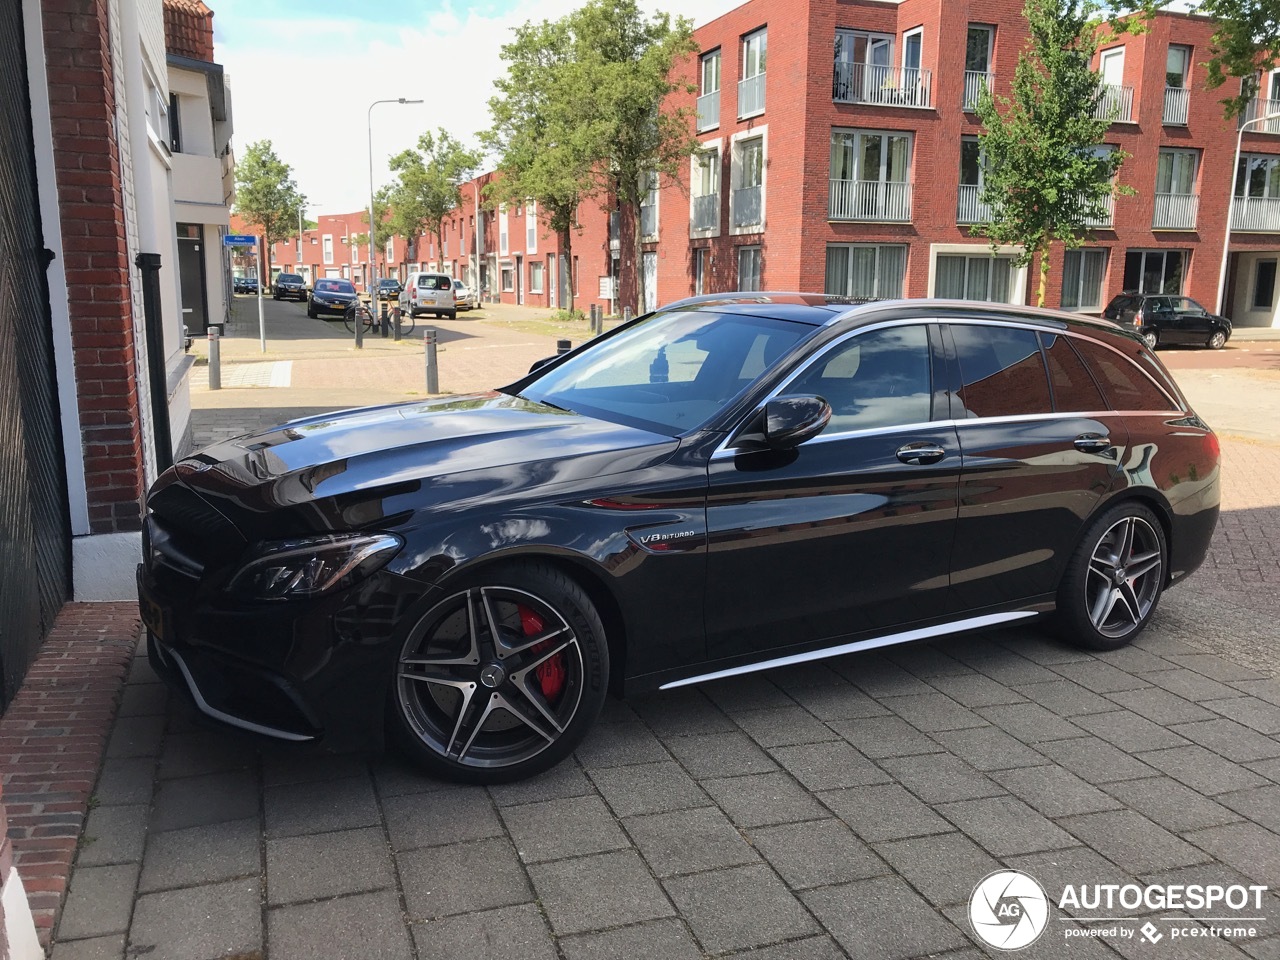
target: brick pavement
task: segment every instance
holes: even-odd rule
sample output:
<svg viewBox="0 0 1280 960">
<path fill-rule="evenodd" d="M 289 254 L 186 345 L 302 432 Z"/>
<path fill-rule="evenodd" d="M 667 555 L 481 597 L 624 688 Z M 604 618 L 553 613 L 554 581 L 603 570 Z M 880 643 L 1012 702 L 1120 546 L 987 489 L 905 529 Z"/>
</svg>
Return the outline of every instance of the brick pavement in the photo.
<svg viewBox="0 0 1280 960">
<path fill-rule="evenodd" d="M 1280 882 L 1280 683 L 1269 673 L 1206 650 L 1241 624 L 1274 641 L 1274 618 L 1227 598 L 1234 621 L 1198 618 L 1196 604 L 1228 588 L 1207 578 L 1203 590 L 1173 590 L 1138 646 L 1097 656 L 1069 649 L 1032 630 L 1004 631 L 864 654 L 609 705 L 601 725 L 571 760 L 534 781 L 491 789 L 451 786 L 417 775 L 391 756 L 308 757 L 204 728 L 136 661 L 98 786 L 53 954 L 54 960 L 133 957 L 410 958 L 774 957 L 968 958 L 979 957 L 963 909 L 974 883 L 999 864 L 1027 870 L 1053 892 L 1067 882 Z M 1061 919 L 1022 957 L 1154 956 L 1274 957 L 1280 949 L 1280 903 L 1268 892 L 1254 939 L 1150 952 L 1134 941 L 1066 941 Z M 1229 510 L 1215 564 L 1258 560 L 1235 543 L 1233 512 L 1277 515 L 1266 488 L 1235 484 L 1229 473 Z M 1266 468 L 1275 452 L 1228 446 L 1227 462 Z M 1259 565 L 1265 589 L 1276 592 L 1276 568 Z"/>
</svg>

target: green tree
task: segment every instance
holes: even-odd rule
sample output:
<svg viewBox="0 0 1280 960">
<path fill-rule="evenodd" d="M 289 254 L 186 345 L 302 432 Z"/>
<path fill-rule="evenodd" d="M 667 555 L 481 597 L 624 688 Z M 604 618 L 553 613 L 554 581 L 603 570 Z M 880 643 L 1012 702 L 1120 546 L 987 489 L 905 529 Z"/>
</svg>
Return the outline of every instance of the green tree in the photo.
<svg viewBox="0 0 1280 960">
<path fill-rule="evenodd" d="M 1241 94 L 1224 98 L 1224 112 L 1228 118 L 1242 114 L 1253 96 L 1269 97 L 1269 91 L 1256 91 L 1252 79 L 1256 73 L 1271 71 L 1280 61 L 1280 4 L 1275 0 L 1196 0 L 1188 5 L 1190 12 L 1210 17 L 1216 21 L 1206 63 L 1208 71 L 1207 85 L 1211 89 L 1218 89 L 1230 78 L 1242 78 L 1245 82 Z M 1168 6 L 1170 0 L 1109 0 L 1106 9 L 1117 29 L 1126 32 L 1143 30 L 1161 8 Z"/>
<path fill-rule="evenodd" d="M 472 176 L 480 162 L 479 153 L 464 146 L 444 129 L 439 129 L 436 133 L 426 132 L 422 134 L 415 149 L 408 149 L 390 159 L 390 168 L 397 176 L 385 196 L 391 212 L 388 224 L 391 233 L 403 236 L 414 243 L 421 236 L 428 233 L 435 236 L 438 250 L 443 251 L 443 223 L 460 203 L 459 184 Z"/>
<path fill-rule="evenodd" d="M 1090 234 L 1089 222 L 1103 219 L 1115 176 L 1127 155 L 1118 150 L 1099 150 L 1111 121 L 1095 118 L 1102 96 L 1099 73 L 1089 66 L 1099 43 L 1097 8 L 1088 0 L 1026 0 L 1024 12 L 1031 33 L 1028 47 L 1019 55 L 1010 98 L 996 98 L 985 89 L 976 110 L 983 127 L 979 140 L 984 166 L 984 187 L 981 198 L 990 211 L 990 220 L 973 228 L 989 238 L 993 247 L 1008 243 L 1022 248 L 1015 265 L 1026 266 L 1039 257 L 1038 305 L 1043 305 L 1047 294 L 1050 246 L 1058 240 L 1069 249 L 1079 247 Z"/>
<path fill-rule="evenodd" d="M 292 169 L 276 155 L 271 140 L 261 140 L 249 145 L 237 160 L 235 169 L 236 189 L 235 212 L 258 231 L 265 240 L 268 247 L 296 236 L 299 212 L 306 202 L 292 176 Z"/>
<path fill-rule="evenodd" d="M 496 177 L 484 191 L 488 205 L 534 200 L 538 215 L 558 238 L 564 264 L 572 264 L 573 235 L 577 228 L 577 211 L 592 189 L 592 165 L 598 160 L 592 148 L 594 131 L 582 107 L 579 91 L 571 86 L 573 48 L 567 18 L 555 22 L 527 23 L 515 30 L 515 39 L 501 50 L 508 72 L 494 83 L 500 93 L 489 100 L 493 126 L 480 134 L 483 145 L 499 158 Z M 565 309 L 573 311 L 573 289 L 570 281 Z"/>
</svg>

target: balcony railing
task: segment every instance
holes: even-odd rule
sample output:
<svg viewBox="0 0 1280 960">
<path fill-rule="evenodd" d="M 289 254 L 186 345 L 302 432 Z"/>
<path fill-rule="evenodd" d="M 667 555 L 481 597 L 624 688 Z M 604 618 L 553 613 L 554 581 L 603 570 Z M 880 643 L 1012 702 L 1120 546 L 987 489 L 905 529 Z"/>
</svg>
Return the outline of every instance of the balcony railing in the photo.
<svg viewBox="0 0 1280 960">
<path fill-rule="evenodd" d="M 1242 116 L 1241 122 L 1247 122 L 1274 114 L 1280 113 L 1280 100 L 1255 98 L 1249 101 Z M 1254 124 L 1247 131 L 1271 134 L 1280 134 L 1280 118 Z"/>
<path fill-rule="evenodd" d="M 692 197 L 692 226 L 694 230 L 701 231 L 715 229 L 719 224 L 719 193 Z"/>
<path fill-rule="evenodd" d="M 829 190 L 829 218 L 835 220 L 886 222 L 910 222 L 912 193 L 911 183 L 831 179 Z"/>
<path fill-rule="evenodd" d="M 656 239 L 658 227 L 657 224 L 657 207 L 653 205 L 642 205 L 640 208 L 640 217 L 641 237 L 646 240 L 651 239 Z"/>
<path fill-rule="evenodd" d="M 974 112 L 978 101 L 984 88 L 990 88 L 993 83 L 993 74 L 985 71 L 966 71 L 964 75 L 964 90 L 963 109 L 967 112 Z"/>
<path fill-rule="evenodd" d="M 959 194 L 957 214 L 957 223 L 963 225 L 969 225 L 989 222 L 991 218 L 991 209 L 989 205 L 980 201 L 982 186 L 974 184 L 960 184 L 959 189 Z"/>
<path fill-rule="evenodd" d="M 738 119 L 743 119 L 755 116 L 765 112 L 765 72 L 740 81 L 738 85 Z"/>
<path fill-rule="evenodd" d="M 1181 87 L 1166 87 L 1164 92 L 1163 123 L 1167 125 L 1174 125 L 1185 126 L 1188 122 L 1190 93 L 1189 88 Z"/>
<path fill-rule="evenodd" d="M 732 194 L 733 208 L 732 222 L 735 227 L 755 226 L 762 222 L 762 188 L 758 185 L 734 189 Z"/>
<path fill-rule="evenodd" d="M 1153 219 L 1153 229 L 1192 230 L 1196 225 L 1198 205 L 1198 193 L 1180 194 L 1158 193 L 1155 196 L 1155 211 Z"/>
<path fill-rule="evenodd" d="M 718 127 L 720 120 L 720 91 L 718 90 L 697 97 L 697 131 L 701 132 Z"/>
<path fill-rule="evenodd" d="M 1280 232 L 1280 198 L 1252 197 L 1236 197 L 1233 209 L 1231 227 L 1235 230 L 1250 232 Z"/>
<path fill-rule="evenodd" d="M 1109 120 L 1113 122 L 1132 122 L 1133 87 L 1110 84 L 1100 84 L 1101 98 L 1095 111 L 1095 118 Z"/>
<path fill-rule="evenodd" d="M 1094 217 L 1086 217 L 1085 224 L 1091 228 L 1111 228 L 1114 224 L 1114 193 L 1109 193 L 1102 199 L 1100 216 Z"/>
<path fill-rule="evenodd" d="M 836 102 L 859 103 L 887 106 L 931 107 L 931 71 L 920 68 L 902 68 L 853 62 L 837 61 L 834 68 L 833 98 Z"/>
</svg>

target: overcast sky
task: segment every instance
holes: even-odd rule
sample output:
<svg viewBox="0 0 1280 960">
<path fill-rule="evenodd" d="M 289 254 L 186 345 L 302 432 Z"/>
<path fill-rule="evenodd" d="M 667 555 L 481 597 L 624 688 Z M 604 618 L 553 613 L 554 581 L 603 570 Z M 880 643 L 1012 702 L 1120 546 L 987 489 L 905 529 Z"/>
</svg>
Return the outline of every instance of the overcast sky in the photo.
<svg viewBox="0 0 1280 960">
<path fill-rule="evenodd" d="M 239 150 L 259 139 L 271 139 L 279 156 L 293 168 L 295 179 L 310 201 L 308 212 L 344 212 L 367 207 L 369 191 L 367 111 L 373 100 L 402 97 L 427 101 L 422 105 L 380 105 L 373 110 L 374 181 L 380 185 L 388 180 L 387 157 L 415 143 L 420 131 L 442 127 L 473 146 L 476 132 L 488 124 L 487 102 L 503 66 L 498 53 L 515 26 L 530 20 L 556 19 L 578 5 L 580 0 L 482 0 L 459 2 L 440 0 L 206 0 L 214 10 L 216 58 L 225 67 L 232 86 L 235 146 Z M 643 0 L 645 9 L 687 14 L 694 8 L 702 24 L 739 5 L 743 0 Z"/>
</svg>

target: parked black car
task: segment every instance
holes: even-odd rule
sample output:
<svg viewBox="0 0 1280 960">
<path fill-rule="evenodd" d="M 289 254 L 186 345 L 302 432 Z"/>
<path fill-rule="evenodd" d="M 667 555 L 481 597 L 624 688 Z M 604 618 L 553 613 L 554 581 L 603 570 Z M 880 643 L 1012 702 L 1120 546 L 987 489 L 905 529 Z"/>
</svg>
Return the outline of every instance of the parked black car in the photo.
<svg viewBox="0 0 1280 960">
<path fill-rule="evenodd" d="M 1104 651 L 1126 645 L 1147 625 L 1163 591 L 1203 563 L 1219 510 L 1219 443 L 1141 339 L 1109 322 L 1025 308 L 933 300 L 853 306 L 818 295 L 753 294 L 690 299 L 629 322 L 492 393 L 324 414 L 210 447 L 167 470 L 150 491 L 138 585 L 154 666 L 210 717 L 273 737 L 345 746 L 389 733 L 431 772 L 460 780 L 494 782 L 533 774 L 566 757 L 592 725 L 606 695 L 675 687 L 920 639 L 1050 617 L 1072 643 Z"/>
<path fill-rule="evenodd" d="M 314 319 L 322 313 L 336 313 L 344 316 L 347 309 L 358 297 L 355 287 L 350 281 L 342 279 L 321 279 L 316 281 L 308 299 L 307 316 Z"/>
<path fill-rule="evenodd" d="M 397 300 L 402 289 L 402 286 L 398 280 L 394 278 L 381 278 L 378 283 L 378 300 Z"/>
<path fill-rule="evenodd" d="M 258 289 L 258 278 L 251 276 L 238 276 L 233 278 L 233 293 L 256 293 Z"/>
<path fill-rule="evenodd" d="M 289 273 L 279 273 L 276 278 L 273 287 L 273 299 L 277 300 L 288 299 L 295 299 L 301 302 L 307 299 L 306 281 L 300 275 Z"/>
<path fill-rule="evenodd" d="M 1130 293 L 1115 296 L 1103 312 L 1103 317 L 1135 328 L 1150 348 L 1166 345 L 1191 345 L 1222 349 L 1232 334 L 1232 324 L 1228 318 L 1213 314 L 1196 301 L 1188 297 L 1165 295 L 1147 295 Z"/>
</svg>

